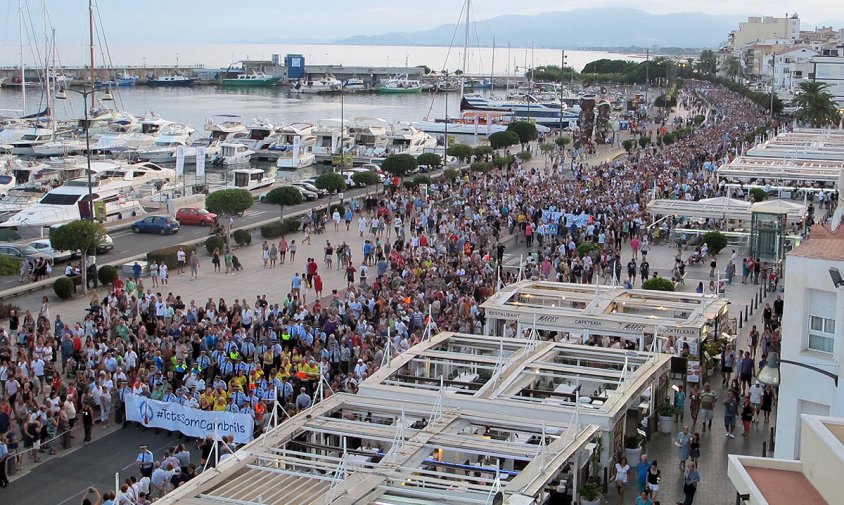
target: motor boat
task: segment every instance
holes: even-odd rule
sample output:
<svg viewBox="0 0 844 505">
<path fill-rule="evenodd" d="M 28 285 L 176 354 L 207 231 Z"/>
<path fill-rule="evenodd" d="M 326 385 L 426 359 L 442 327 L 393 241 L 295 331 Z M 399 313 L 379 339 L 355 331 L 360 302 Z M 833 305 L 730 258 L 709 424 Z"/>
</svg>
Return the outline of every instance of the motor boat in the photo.
<svg viewBox="0 0 844 505">
<path fill-rule="evenodd" d="M 131 129 L 132 131 L 123 132 L 121 127 L 116 131 L 102 134 L 97 138 L 97 142 L 91 145 L 91 151 L 106 154 L 116 154 L 134 151 L 151 146 L 161 134 L 164 128 L 175 123 L 154 114 L 147 114 L 138 123 L 140 127 Z M 185 128 L 181 124 L 177 127 Z"/>
<path fill-rule="evenodd" d="M 45 163 L 35 160 L 25 161 L 14 156 L 6 156 L 0 158 L 0 172 L 14 176 L 18 184 L 33 182 L 41 178 L 44 170 L 49 168 Z"/>
<path fill-rule="evenodd" d="M 343 83 L 330 74 L 318 79 L 299 79 L 295 84 L 291 86 L 290 91 L 294 93 L 304 93 L 311 94 L 339 92 L 343 88 Z"/>
<path fill-rule="evenodd" d="M 349 127 L 349 133 L 354 139 L 355 144 L 351 151 L 352 155 L 363 157 L 369 157 L 384 156 L 388 142 L 387 137 L 390 133 L 390 124 L 386 121 L 382 119 L 370 117 L 359 117 L 354 119 L 352 123 Z"/>
<path fill-rule="evenodd" d="M 315 160 L 315 155 L 313 151 L 316 141 L 316 137 L 313 132 L 313 125 L 302 123 L 294 123 L 280 128 L 279 136 L 279 140 L 269 146 L 269 150 L 278 153 L 278 157 L 276 163 L 277 167 L 283 169 L 298 169 L 305 168 L 312 165 Z"/>
<path fill-rule="evenodd" d="M 5 197 L 11 189 L 15 187 L 17 184 L 16 178 L 11 174 L 0 174 L 0 196 Z"/>
<path fill-rule="evenodd" d="M 419 80 L 410 80 L 407 75 L 397 75 L 380 83 L 376 88 L 377 93 L 393 94 L 400 93 L 420 93 L 422 90 L 422 86 Z"/>
<path fill-rule="evenodd" d="M 485 137 L 497 132 L 506 131 L 508 123 L 513 119 L 513 114 L 509 112 L 483 111 L 467 111 L 457 118 L 442 119 L 421 121 L 410 123 L 413 127 L 431 134 L 445 134 L 446 130 L 450 134 L 476 135 Z"/>
<path fill-rule="evenodd" d="M 354 145 L 354 138 L 350 135 L 348 125 L 342 123 L 340 119 L 326 119 L 318 121 L 313 131 L 316 138 L 313 148 L 314 155 L 331 156 L 336 155 L 341 151 L 345 153 L 350 151 Z"/>
<path fill-rule="evenodd" d="M 183 75 L 169 75 L 159 77 L 149 78 L 147 82 L 149 86 L 168 87 L 187 87 L 191 86 L 195 83 L 196 79 L 187 77 Z"/>
<path fill-rule="evenodd" d="M 250 191 L 270 186 L 275 182 L 274 178 L 267 176 L 266 171 L 258 168 L 238 168 L 231 171 L 230 178 L 223 187 L 218 187 L 215 189 L 244 189 Z"/>
<path fill-rule="evenodd" d="M 346 80 L 343 84 L 343 90 L 351 92 L 359 91 L 363 91 L 367 89 L 366 83 L 361 79 L 354 77 Z"/>
<path fill-rule="evenodd" d="M 276 141 L 275 134 L 277 133 L 277 129 L 274 125 L 263 119 L 258 118 L 251 121 L 246 127 L 246 133 L 239 133 L 234 135 L 226 141 L 229 143 L 236 143 L 241 144 L 254 151 L 268 148 L 270 144 Z"/>
<path fill-rule="evenodd" d="M 113 181 L 119 181 L 128 182 L 131 188 L 137 188 L 141 186 L 158 183 L 163 183 L 175 180 L 176 174 L 174 169 L 162 167 L 152 162 L 125 163 L 112 160 L 102 160 L 105 161 L 112 161 L 114 165 L 112 168 L 97 170 L 95 178 L 100 182 Z"/>
<path fill-rule="evenodd" d="M 384 155 L 397 154 L 408 154 L 415 157 L 424 153 L 426 149 L 436 147 L 437 143 L 435 138 L 425 132 L 405 123 L 398 123 L 391 125 L 391 130 L 387 137 L 387 143 Z"/>
<path fill-rule="evenodd" d="M 579 107 L 569 107 L 558 101 L 541 100 L 534 95 L 528 94 L 508 97 L 504 99 L 498 98 L 491 98 L 478 94 L 465 94 L 461 101 L 461 110 L 512 112 L 515 120 L 530 121 L 543 126 L 554 128 L 573 128 L 577 126 L 580 111 Z"/>
<path fill-rule="evenodd" d="M 105 220 L 113 220 L 145 213 L 139 202 L 132 195 L 132 181 L 100 179 L 89 182 L 87 177 L 70 180 L 60 187 L 52 189 L 37 202 L 21 210 L 0 225 L 4 227 L 32 227 L 37 228 L 66 223 L 83 218 L 80 212 L 80 203 L 88 206 L 92 205 L 93 213 Z"/>
<path fill-rule="evenodd" d="M 162 129 L 159 136 L 149 148 L 143 149 L 139 149 L 137 152 L 139 158 L 156 163 L 173 162 L 176 158 L 176 154 L 179 148 L 186 149 L 190 136 L 194 133 L 194 129 L 188 126 L 177 124 L 171 124 Z"/>
<path fill-rule="evenodd" d="M 204 130 L 210 133 L 210 138 L 214 141 L 228 141 L 235 134 L 244 133 L 248 131 L 247 127 L 240 121 L 240 116 L 234 115 L 216 115 L 211 118 L 207 119 L 204 126 Z"/>
<path fill-rule="evenodd" d="M 241 74 L 231 78 L 225 78 L 221 79 L 221 84 L 224 86 L 276 86 L 282 77 L 270 75 L 260 72 L 254 72 L 250 74 Z"/>
<path fill-rule="evenodd" d="M 27 129 L 27 131 L 21 136 L 19 140 L 10 143 L 11 147 L 10 151 L 12 154 L 28 156 L 34 156 L 34 147 L 53 141 L 56 132 L 53 129 L 34 126 Z"/>
<path fill-rule="evenodd" d="M 247 163 L 255 152 L 246 145 L 239 143 L 224 142 L 220 144 L 220 151 L 212 158 L 212 164 L 226 166 L 242 164 Z"/>
</svg>

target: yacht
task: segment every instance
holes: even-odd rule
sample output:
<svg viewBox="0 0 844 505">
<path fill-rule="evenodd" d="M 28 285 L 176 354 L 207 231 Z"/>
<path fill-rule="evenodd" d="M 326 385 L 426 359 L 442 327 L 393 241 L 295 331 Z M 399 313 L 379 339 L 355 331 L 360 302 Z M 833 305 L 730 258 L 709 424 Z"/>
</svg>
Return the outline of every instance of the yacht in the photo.
<svg viewBox="0 0 844 505">
<path fill-rule="evenodd" d="M 0 118 L 0 146 L 7 146 L 9 151 L 11 148 L 10 144 L 19 140 L 23 137 L 30 128 L 30 124 L 17 118 Z"/>
<path fill-rule="evenodd" d="M 250 191 L 271 186 L 274 182 L 274 178 L 268 177 L 265 170 L 257 168 L 238 168 L 231 171 L 231 176 L 229 181 L 224 186 L 225 189 L 244 189 Z M 220 187 L 216 189 L 224 189 Z"/>
<path fill-rule="evenodd" d="M 0 174 L 0 196 L 5 197 L 11 189 L 16 186 L 16 179 L 14 175 L 8 174 Z"/>
<path fill-rule="evenodd" d="M 330 74 L 318 79 L 300 79 L 291 87 L 290 91 L 294 93 L 306 93 L 310 94 L 339 92 L 343 88 L 343 83 Z"/>
<path fill-rule="evenodd" d="M 282 77 L 278 76 L 274 76 L 263 73 L 254 72 L 250 74 L 241 74 L 235 77 L 221 79 L 221 84 L 224 86 L 276 86 Z"/>
<path fill-rule="evenodd" d="M 415 157 L 424 153 L 426 149 L 436 147 L 437 143 L 435 138 L 428 134 L 408 124 L 401 123 L 391 124 L 391 130 L 387 137 L 387 142 L 385 155 L 396 154 L 409 154 Z"/>
<path fill-rule="evenodd" d="M 313 132 L 314 128 L 312 124 L 298 123 L 294 123 L 280 128 L 279 136 L 279 140 L 269 146 L 269 150 L 279 153 L 276 163 L 276 167 L 284 169 L 298 169 L 305 168 L 312 165 L 315 160 L 314 148 L 316 141 L 316 137 Z"/>
<path fill-rule="evenodd" d="M 258 118 L 246 125 L 246 133 L 234 135 L 230 142 L 241 144 L 254 151 L 265 149 L 276 140 L 274 136 L 277 132 L 277 128 L 266 120 Z"/>
<path fill-rule="evenodd" d="M 392 94 L 399 93 L 420 93 L 422 90 L 422 86 L 419 80 L 409 80 L 407 75 L 398 75 L 382 82 L 375 88 L 378 93 Z"/>
<path fill-rule="evenodd" d="M 213 165 L 221 165 L 225 166 L 242 164 L 247 163 L 255 152 L 246 145 L 239 143 L 222 142 L 220 146 L 219 152 L 213 157 L 212 162 Z"/>
<path fill-rule="evenodd" d="M 341 151 L 345 153 L 351 150 L 354 144 L 354 139 L 349 132 L 349 128 L 338 119 L 325 119 L 318 122 L 313 131 L 316 138 L 313 149 L 314 155 L 327 156 L 332 156 Z"/>
<path fill-rule="evenodd" d="M 363 91 L 367 89 L 366 83 L 360 78 L 352 77 L 354 78 L 347 79 L 343 84 L 343 90 L 351 92 L 359 91 Z"/>
<path fill-rule="evenodd" d="M 104 160 L 104 162 L 112 161 L 113 166 L 109 168 L 96 170 L 96 180 L 100 182 L 113 181 L 117 182 L 120 181 L 129 183 L 129 187 L 134 189 L 146 185 L 158 183 L 163 183 L 175 180 L 176 173 L 174 169 L 162 167 L 152 162 L 141 162 L 129 164 L 112 160 Z M 92 171 L 94 171 L 94 165 L 92 162 Z"/>
<path fill-rule="evenodd" d="M 410 123 L 417 129 L 434 134 L 443 134 L 447 131 L 450 134 L 477 135 L 485 137 L 497 132 L 505 131 L 508 123 L 512 120 L 513 114 L 509 112 L 483 111 L 466 111 L 459 117 L 446 120 L 428 120 Z"/>
<path fill-rule="evenodd" d="M 349 129 L 349 133 L 354 139 L 354 146 L 351 153 L 356 156 L 365 157 L 383 156 L 388 142 L 387 137 L 390 132 L 390 126 L 388 122 L 382 119 L 370 117 L 359 117 L 354 119 Z"/>
<path fill-rule="evenodd" d="M 34 126 L 27 129 L 25 133 L 17 141 L 11 142 L 11 153 L 17 155 L 34 156 L 34 147 L 53 141 L 55 133 L 53 129 Z"/>
<path fill-rule="evenodd" d="M 171 124 L 162 129 L 160 135 L 149 148 L 139 149 L 137 152 L 139 158 L 156 163 L 169 162 L 175 162 L 177 150 L 180 148 L 186 148 L 190 136 L 194 133 L 194 129 L 188 126 L 177 124 Z"/>
<path fill-rule="evenodd" d="M 214 141 L 227 141 L 235 134 L 248 132 L 247 128 L 240 120 L 240 116 L 234 115 L 217 115 L 207 119 L 203 129 L 210 133 L 210 138 Z"/>
<path fill-rule="evenodd" d="M 505 99 L 497 98 L 491 98 L 478 94 L 466 94 L 461 101 L 461 110 L 512 112 L 516 120 L 531 121 L 537 124 L 552 128 L 556 127 L 573 128 L 577 126 L 580 111 L 579 107 L 567 108 L 564 103 L 541 100 L 535 96 L 530 94 L 509 97 Z"/>
<path fill-rule="evenodd" d="M 49 167 L 42 162 L 34 160 L 25 161 L 13 156 L 6 156 L 0 158 L 0 165 L 2 165 L 2 173 L 8 174 L 14 176 L 18 184 L 22 184 L 35 181 L 43 176 L 42 172 Z"/>
<path fill-rule="evenodd" d="M 124 127 L 118 127 L 117 131 L 102 134 L 97 138 L 97 142 L 91 145 L 91 151 L 106 154 L 116 154 L 134 151 L 151 146 L 161 134 L 164 128 L 175 123 L 153 114 L 148 114 L 141 119 L 138 128 L 132 128 L 127 131 L 122 131 Z"/>
<path fill-rule="evenodd" d="M 4 198 L 0 202 L 0 221 L 4 221 L 16 213 L 37 203 L 43 198 L 49 188 L 39 184 L 27 184 L 16 186 L 10 189 Z"/>
<path fill-rule="evenodd" d="M 90 187 L 87 177 L 69 180 L 63 185 L 50 191 L 39 201 L 13 215 L 0 226 L 5 227 L 46 227 L 58 224 L 62 224 L 81 219 L 80 203 L 92 204 L 96 214 L 106 220 L 120 219 L 145 212 L 138 202 L 132 195 L 132 182 L 121 180 L 95 180 Z"/>
</svg>

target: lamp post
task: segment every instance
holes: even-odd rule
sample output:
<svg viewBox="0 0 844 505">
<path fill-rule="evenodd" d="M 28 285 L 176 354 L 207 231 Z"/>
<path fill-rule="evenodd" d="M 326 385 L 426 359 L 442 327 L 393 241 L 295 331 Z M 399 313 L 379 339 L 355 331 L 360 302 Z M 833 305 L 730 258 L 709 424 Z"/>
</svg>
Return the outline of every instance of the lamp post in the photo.
<svg viewBox="0 0 844 505">
<path fill-rule="evenodd" d="M 775 386 L 779 386 L 780 382 L 780 364 L 787 364 L 810 370 L 824 375 L 833 379 L 836 387 L 838 386 L 838 375 L 818 367 L 790 360 L 780 359 L 778 353 L 774 352 L 769 352 L 765 366 L 761 369 L 757 375 L 758 381 L 763 384 Z"/>
<path fill-rule="evenodd" d="M 94 220 L 94 215 L 92 191 L 92 178 L 91 161 L 90 138 L 89 132 L 90 128 L 90 124 L 88 104 L 88 96 L 95 96 L 96 90 L 95 86 L 85 85 L 80 89 L 66 88 L 59 90 L 56 94 L 56 99 L 68 99 L 66 92 L 71 91 L 80 94 L 83 98 L 85 139 L 86 141 L 87 185 L 88 191 L 88 202 L 90 219 Z M 107 101 L 114 100 L 110 92 L 106 92 L 101 99 Z"/>
</svg>

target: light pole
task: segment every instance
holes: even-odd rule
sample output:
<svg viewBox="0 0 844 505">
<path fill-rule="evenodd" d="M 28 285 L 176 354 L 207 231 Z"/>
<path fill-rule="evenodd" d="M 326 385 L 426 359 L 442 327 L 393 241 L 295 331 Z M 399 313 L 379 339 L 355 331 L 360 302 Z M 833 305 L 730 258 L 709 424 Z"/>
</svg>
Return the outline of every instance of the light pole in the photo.
<svg viewBox="0 0 844 505">
<path fill-rule="evenodd" d="M 833 379 L 836 387 L 838 386 L 838 375 L 815 366 L 795 361 L 780 359 L 778 353 L 774 352 L 769 352 L 765 366 L 759 372 L 757 376 L 758 381 L 763 384 L 775 386 L 779 386 L 780 382 L 780 364 L 787 364 L 810 370 L 824 375 Z"/>
<path fill-rule="evenodd" d="M 448 80 L 449 74 L 448 70 L 442 70 L 441 73 L 445 79 L 443 86 L 445 90 L 444 94 L 445 104 L 445 108 L 444 115 L 445 113 L 444 132 L 444 143 L 443 166 L 447 168 L 447 161 L 448 153 L 447 155 L 448 145 L 448 120 L 449 122 L 448 113 L 448 95 L 447 91 L 448 85 Z M 461 101 L 462 99 L 462 92 L 461 94 Z"/>
<path fill-rule="evenodd" d="M 59 90 L 56 94 L 56 99 L 68 99 L 66 91 L 72 91 L 79 94 L 83 97 L 84 117 L 84 123 L 86 146 L 87 180 L 89 213 L 90 219 L 94 221 L 94 215 L 92 191 L 92 178 L 91 161 L 90 138 L 89 132 L 90 128 L 89 110 L 87 101 L 89 96 L 94 96 L 96 92 L 96 88 L 89 85 L 83 85 L 81 90 L 70 88 L 66 88 Z M 114 100 L 110 92 L 106 92 L 101 99 L 107 101 Z"/>
</svg>

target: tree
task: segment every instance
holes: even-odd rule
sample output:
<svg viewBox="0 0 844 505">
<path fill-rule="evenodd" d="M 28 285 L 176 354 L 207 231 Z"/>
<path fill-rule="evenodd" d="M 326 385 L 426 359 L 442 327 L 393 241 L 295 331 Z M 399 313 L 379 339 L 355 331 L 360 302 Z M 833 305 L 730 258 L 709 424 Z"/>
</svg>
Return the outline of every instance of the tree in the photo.
<svg viewBox="0 0 844 505">
<path fill-rule="evenodd" d="M 727 246 L 727 237 L 722 233 L 718 231 L 712 231 L 705 233 L 702 237 L 702 242 L 706 244 L 710 253 L 716 255 Z"/>
<path fill-rule="evenodd" d="M 405 175 L 412 173 L 418 168 L 418 163 L 416 158 L 409 154 L 393 154 L 388 156 L 381 165 L 381 169 L 390 174 L 401 178 L 403 183 Z"/>
<path fill-rule="evenodd" d="M 714 75 L 717 69 L 717 56 L 714 51 L 707 49 L 701 52 L 697 69 L 701 73 L 709 75 Z"/>
<path fill-rule="evenodd" d="M 491 146 L 481 145 L 473 148 L 473 153 L 476 160 L 486 160 L 489 156 L 493 154 L 494 150 Z"/>
<path fill-rule="evenodd" d="M 793 104 L 798 108 L 796 115 L 797 120 L 814 128 L 822 128 L 831 125 L 837 125 L 841 118 L 833 95 L 828 91 L 829 85 L 823 82 L 803 82 L 799 84 L 797 93 L 793 100 Z"/>
<path fill-rule="evenodd" d="M 538 131 L 535 124 L 527 121 L 517 121 L 510 124 L 507 128 L 508 131 L 511 131 L 517 134 L 524 151 L 524 146 L 531 141 L 536 140 L 538 136 Z"/>
<path fill-rule="evenodd" d="M 426 166 L 433 170 L 438 168 L 442 166 L 443 162 L 442 158 L 439 154 L 435 153 L 422 153 L 417 158 L 417 162 L 419 166 Z"/>
<path fill-rule="evenodd" d="M 252 195 L 246 189 L 223 189 L 211 193 L 206 199 L 206 207 L 208 211 L 218 214 L 232 216 L 241 214 L 252 206 L 254 202 Z"/>
<path fill-rule="evenodd" d="M 341 174 L 333 172 L 329 172 L 318 176 L 314 182 L 314 185 L 318 188 L 329 192 L 329 197 L 327 205 L 327 209 L 331 209 L 331 197 L 333 193 L 337 192 L 337 193 L 345 191 L 346 187 L 344 178 Z"/>
<path fill-rule="evenodd" d="M 494 149 L 503 149 L 520 143 L 520 138 L 514 131 L 503 131 L 492 133 L 489 137 L 490 146 Z"/>
<path fill-rule="evenodd" d="M 722 71 L 726 74 L 729 79 L 735 82 L 741 77 L 743 76 L 743 66 L 741 60 L 736 56 L 729 56 L 722 65 L 720 69 Z"/>
<path fill-rule="evenodd" d="M 356 184 L 365 186 L 368 194 L 369 190 L 369 186 L 376 185 L 380 182 L 380 177 L 374 172 L 368 171 L 366 172 L 356 172 L 352 174 L 352 179 Z"/>
<path fill-rule="evenodd" d="M 517 157 L 524 162 L 530 161 L 532 158 L 532 154 L 528 151 L 524 151 L 517 153 Z"/>
<path fill-rule="evenodd" d="M 476 172 L 484 174 L 488 173 L 492 168 L 492 164 L 488 162 L 480 161 L 476 161 L 470 164 L 470 169 L 474 172 Z"/>
<path fill-rule="evenodd" d="M 760 188 L 752 188 L 749 192 L 754 202 L 760 202 L 766 200 L 767 194 L 764 189 Z"/>
<path fill-rule="evenodd" d="M 446 179 L 452 182 L 456 180 L 459 175 L 459 174 L 457 170 L 452 168 L 447 168 L 449 169 L 444 170 L 443 175 Z"/>
<path fill-rule="evenodd" d="M 457 158 L 459 160 L 464 162 L 469 160 L 473 154 L 472 147 L 465 144 L 453 144 L 448 147 L 447 155 Z"/>
<path fill-rule="evenodd" d="M 289 186 L 282 186 L 273 189 L 266 195 L 265 202 L 268 203 L 280 206 L 281 212 L 280 220 L 284 220 L 284 207 L 302 204 L 303 198 L 301 192 L 296 188 Z"/>
<path fill-rule="evenodd" d="M 50 235 L 51 247 L 55 250 L 67 250 L 71 251 L 80 250 L 82 256 L 81 260 L 82 266 L 81 270 L 83 293 L 87 293 L 87 256 L 90 251 L 95 251 L 97 246 L 104 241 L 106 234 L 105 228 L 99 223 L 93 221 L 81 220 L 77 220 L 64 225 L 52 231 Z"/>
<path fill-rule="evenodd" d="M 557 146 L 562 149 L 565 149 L 566 146 L 571 143 L 571 138 L 566 136 L 559 136 L 554 141 Z"/>
<path fill-rule="evenodd" d="M 515 159 L 512 155 L 508 155 L 504 156 L 495 156 L 493 159 L 493 164 L 496 168 L 501 169 L 509 166 L 514 163 Z"/>
<path fill-rule="evenodd" d="M 644 136 L 640 136 L 638 140 L 638 143 L 641 148 L 643 148 L 650 144 L 651 144 L 652 140 L 651 137 Z"/>
</svg>

